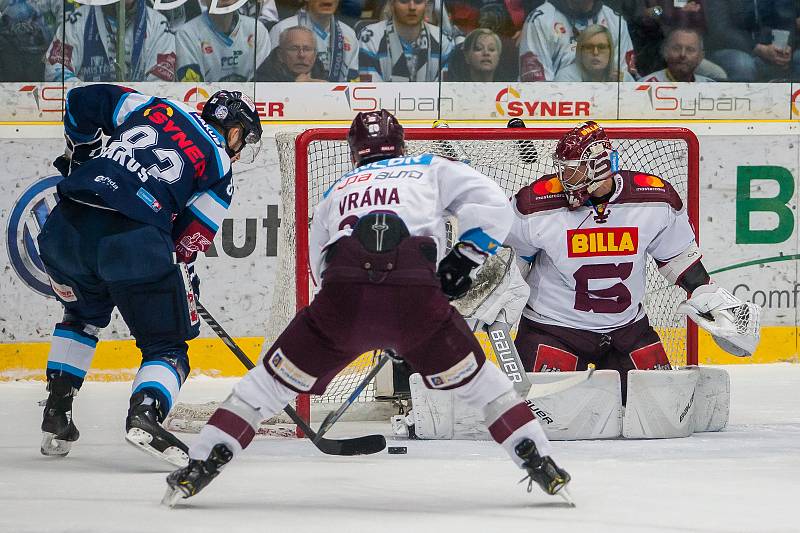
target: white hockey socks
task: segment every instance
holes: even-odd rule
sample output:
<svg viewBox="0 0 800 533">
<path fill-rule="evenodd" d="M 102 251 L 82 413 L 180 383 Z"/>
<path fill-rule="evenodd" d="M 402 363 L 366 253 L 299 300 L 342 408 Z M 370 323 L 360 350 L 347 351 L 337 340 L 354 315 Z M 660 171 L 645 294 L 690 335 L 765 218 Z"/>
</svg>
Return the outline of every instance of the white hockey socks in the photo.
<svg viewBox="0 0 800 533">
<path fill-rule="evenodd" d="M 259 364 L 247 373 L 243 379 L 237 383 L 229 397 L 222 403 L 202 429 L 196 442 L 189 449 L 189 458 L 205 460 L 215 445 L 221 443 L 225 444 L 235 455 L 248 446 L 254 437 L 261 421 L 272 416 L 281 410 L 296 397 L 297 393 L 287 388 L 270 375 L 263 366 Z"/>
<path fill-rule="evenodd" d="M 503 447 L 515 463 L 522 468 L 522 461 L 515 451 L 515 446 L 522 440 L 526 438 L 533 440 L 541 457 L 551 455 L 552 447 L 538 421 L 527 404 L 513 389 L 511 382 L 495 365 L 487 363 L 483 365 L 474 378 L 467 384 L 454 390 L 457 398 L 466 402 L 475 408 L 482 409 L 485 416 L 485 423 L 493 439 Z"/>
</svg>

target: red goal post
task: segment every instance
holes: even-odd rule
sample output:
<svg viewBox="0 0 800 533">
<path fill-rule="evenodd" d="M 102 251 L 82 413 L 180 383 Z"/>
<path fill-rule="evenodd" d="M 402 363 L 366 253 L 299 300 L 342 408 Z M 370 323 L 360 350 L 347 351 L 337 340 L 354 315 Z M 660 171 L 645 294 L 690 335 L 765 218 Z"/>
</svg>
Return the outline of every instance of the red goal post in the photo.
<svg viewBox="0 0 800 533">
<path fill-rule="evenodd" d="M 539 128 L 517 129 L 485 128 L 409 128 L 404 131 L 410 153 L 454 151 L 479 170 L 488 174 L 510 193 L 553 169 L 549 159 L 554 143 L 571 128 Z M 346 139 L 347 129 L 308 129 L 294 138 L 294 205 L 285 207 L 294 207 L 295 249 L 294 264 L 296 311 L 308 305 L 310 299 L 309 236 L 310 213 L 322 187 L 311 181 L 322 179 L 330 183 L 348 170 Z M 614 147 L 620 151 L 620 166 L 661 176 L 671 182 L 684 200 L 689 217 L 699 242 L 699 141 L 689 129 L 664 127 L 652 128 L 624 127 L 606 129 Z M 667 303 L 649 302 L 648 315 L 657 309 L 654 326 L 658 330 L 661 323 L 664 331 L 676 329 L 676 320 L 668 314 L 677 306 L 675 288 L 660 285 L 652 290 L 648 273 L 648 293 L 670 293 L 664 299 Z M 690 320 L 680 326 L 684 331 L 676 342 L 678 351 L 685 348 L 685 356 L 671 354 L 671 360 L 679 364 L 697 364 L 697 328 Z M 309 396 L 302 395 L 298 398 L 297 411 L 308 420 L 310 411 Z M 285 187 L 289 184 L 282 159 L 281 164 Z M 666 315 L 660 323 L 662 311 Z M 279 154 L 284 158 L 290 154 Z"/>
</svg>

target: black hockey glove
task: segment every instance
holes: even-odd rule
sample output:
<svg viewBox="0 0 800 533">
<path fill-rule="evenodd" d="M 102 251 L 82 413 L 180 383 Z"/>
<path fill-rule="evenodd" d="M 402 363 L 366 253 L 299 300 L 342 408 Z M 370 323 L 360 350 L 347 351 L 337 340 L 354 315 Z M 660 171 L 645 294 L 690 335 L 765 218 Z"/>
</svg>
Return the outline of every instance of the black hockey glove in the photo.
<svg viewBox="0 0 800 533">
<path fill-rule="evenodd" d="M 471 271 L 479 264 L 467 257 L 459 250 L 462 245 L 458 242 L 449 253 L 443 258 L 439 264 L 437 274 L 440 280 L 443 291 L 451 301 L 460 298 L 468 291 L 472 284 L 472 280 L 470 276 Z"/>
</svg>

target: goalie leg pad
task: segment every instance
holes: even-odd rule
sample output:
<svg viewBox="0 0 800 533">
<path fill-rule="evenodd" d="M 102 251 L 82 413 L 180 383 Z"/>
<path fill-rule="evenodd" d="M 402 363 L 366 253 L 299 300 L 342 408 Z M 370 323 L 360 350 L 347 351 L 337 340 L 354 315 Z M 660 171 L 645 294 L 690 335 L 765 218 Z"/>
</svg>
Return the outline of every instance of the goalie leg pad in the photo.
<svg viewBox="0 0 800 533">
<path fill-rule="evenodd" d="M 698 379 L 695 394 L 693 426 L 693 432 L 704 432 L 719 431 L 726 427 L 729 419 L 730 399 L 730 379 L 727 371 L 719 368 L 699 367 L 688 367 L 698 373 Z"/>
<path fill-rule="evenodd" d="M 603 439 L 620 437 L 622 430 L 622 405 L 620 387 L 620 374 L 614 370 L 599 370 L 594 372 L 591 379 L 567 389 L 549 395 L 531 397 L 537 392 L 537 385 L 548 384 L 561 380 L 570 379 L 574 372 L 528 373 L 532 386 L 528 401 L 529 405 L 540 421 L 548 438 L 552 440 Z"/>
<path fill-rule="evenodd" d="M 695 389 L 698 379 L 698 372 L 691 370 L 671 370 L 667 371 L 657 370 L 630 370 L 628 374 L 628 395 L 623 424 L 623 437 L 628 438 L 669 438 L 686 437 L 691 435 L 693 427 Z"/>
</svg>

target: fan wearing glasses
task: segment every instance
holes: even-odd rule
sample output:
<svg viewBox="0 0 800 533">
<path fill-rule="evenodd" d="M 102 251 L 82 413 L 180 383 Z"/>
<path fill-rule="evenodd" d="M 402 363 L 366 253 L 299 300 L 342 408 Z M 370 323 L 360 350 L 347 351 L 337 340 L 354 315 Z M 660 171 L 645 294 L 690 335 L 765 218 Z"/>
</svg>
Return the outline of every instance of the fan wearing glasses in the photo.
<svg viewBox="0 0 800 533">
<path fill-rule="evenodd" d="M 321 82 L 326 81 L 324 67 L 318 57 L 315 34 L 305 26 L 295 26 L 284 30 L 280 34 L 278 47 L 273 50 L 267 59 L 259 68 L 256 75 L 257 81 L 278 82 Z"/>
<path fill-rule="evenodd" d="M 620 81 L 634 81 L 633 77 L 626 71 L 620 72 L 617 66 L 618 62 L 616 56 L 618 52 L 614 46 L 610 31 L 606 27 L 599 25 L 591 25 L 579 34 L 577 40 L 575 61 L 558 71 L 555 77 L 555 81 L 576 81 L 597 82 Z"/>
</svg>

